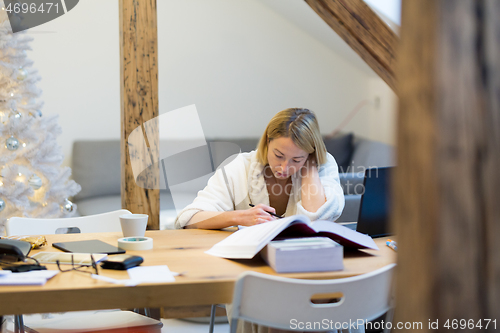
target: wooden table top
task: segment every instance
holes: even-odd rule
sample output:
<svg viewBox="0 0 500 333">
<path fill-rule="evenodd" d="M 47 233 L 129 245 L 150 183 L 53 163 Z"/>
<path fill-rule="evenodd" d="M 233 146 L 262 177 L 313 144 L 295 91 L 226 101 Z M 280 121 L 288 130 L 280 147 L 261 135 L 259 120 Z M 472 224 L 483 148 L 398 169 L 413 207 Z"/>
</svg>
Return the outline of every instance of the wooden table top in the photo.
<svg viewBox="0 0 500 333">
<path fill-rule="evenodd" d="M 325 279 L 348 277 L 366 273 L 377 269 L 396 261 L 396 253 L 385 245 L 385 238 L 375 239 L 380 251 L 369 250 L 345 252 L 344 270 L 334 272 L 277 274 L 258 256 L 251 260 L 231 260 L 216 257 L 203 253 L 215 244 L 229 235 L 229 231 L 220 231 L 184 229 L 180 230 L 146 231 L 146 236 L 154 238 L 154 249 L 145 251 L 127 251 L 127 254 L 141 255 L 144 259 L 143 266 L 160 265 L 167 265 L 172 271 L 185 273 L 177 277 L 175 282 L 165 283 L 145 284 L 129 287 L 92 279 L 89 274 L 75 271 L 58 274 L 43 286 L 0 286 L 0 314 L 20 314 L 117 308 L 145 308 L 203 305 L 231 303 L 234 283 L 241 273 L 250 270 L 267 274 L 298 278 Z M 121 233 L 100 233 L 98 234 L 81 234 L 47 235 L 48 244 L 41 249 L 31 251 L 31 255 L 39 251 L 60 251 L 52 247 L 53 242 L 99 239 L 110 244 L 117 245 L 117 240 L 122 237 Z M 128 279 L 128 274 L 124 271 L 99 269 L 99 274 L 118 279 Z M 56 265 L 47 265 L 47 269 L 57 269 Z"/>
</svg>

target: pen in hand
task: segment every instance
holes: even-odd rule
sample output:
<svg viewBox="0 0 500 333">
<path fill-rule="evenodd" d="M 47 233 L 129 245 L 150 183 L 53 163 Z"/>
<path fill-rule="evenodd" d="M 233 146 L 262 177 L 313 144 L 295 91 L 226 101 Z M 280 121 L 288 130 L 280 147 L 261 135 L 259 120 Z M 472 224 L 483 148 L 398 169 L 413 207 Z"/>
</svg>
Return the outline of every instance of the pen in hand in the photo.
<svg viewBox="0 0 500 333">
<path fill-rule="evenodd" d="M 282 216 L 280 216 L 274 213 L 267 211 L 266 211 L 267 213 L 273 216 L 278 218 L 282 218 Z M 254 207 L 256 206 L 252 204 L 248 204 L 250 205 L 249 206 Z"/>
</svg>

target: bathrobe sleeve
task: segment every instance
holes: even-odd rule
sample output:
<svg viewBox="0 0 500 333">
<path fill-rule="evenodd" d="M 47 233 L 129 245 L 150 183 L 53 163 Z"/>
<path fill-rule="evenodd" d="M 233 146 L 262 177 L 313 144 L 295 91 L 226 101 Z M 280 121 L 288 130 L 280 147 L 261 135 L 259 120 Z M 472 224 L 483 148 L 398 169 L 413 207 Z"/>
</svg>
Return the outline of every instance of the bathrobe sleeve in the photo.
<svg viewBox="0 0 500 333">
<path fill-rule="evenodd" d="M 235 193 L 235 191 L 246 193 L 248 187 L 247 180 L 246 154 L 240 154 L 237 158 L 225 166 L 217 169 L 214 175 L 209 180 L 207 185 L 203 190 L 199 191 L 193 203 L 185 207 L 178 215 L 175 221 L 175 227 L 179 229 L 184 228 L 195 214 L 201 211 L 209 211 L 218 212 L 231 211 L 235 209 L 235 197 L 240 197 L 242 193 Z"/>
<path fill-rule="evenodd" d="M 334 221 L 339 218 L 344 208 L 345 202 L 343 191 L 340 183 L 337 164 L 334 158 L 331 154 L 327 153 L 327 163 L 321 165 L 318 171 L 321 183 L 325 191 L 326 201 L 316 212 L 308 212 L 302 205 L 302 200 L 297 201 L 297 207 L 296 214 L 302 214 L 308 216 L 311 221 L 320 220 L 327 220 Z"/>
</svg>

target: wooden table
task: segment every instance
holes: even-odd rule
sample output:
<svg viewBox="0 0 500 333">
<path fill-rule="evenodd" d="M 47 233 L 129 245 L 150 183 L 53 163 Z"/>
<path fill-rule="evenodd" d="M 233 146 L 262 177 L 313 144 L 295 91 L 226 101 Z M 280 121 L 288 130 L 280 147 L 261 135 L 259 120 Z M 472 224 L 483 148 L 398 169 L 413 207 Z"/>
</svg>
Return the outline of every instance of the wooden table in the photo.
<svg viewBox="0 0 500 333">
<path fill-rule="evenodd" d="M 130 287 L 109 283 L 91 278 L 89 274 L 75 271 L 58 274 L 43 286 L 0 286 L 0 314 L 20 314 L 117 308 L 154 308 L 231 303 L 234 283 L 238 276 L 245 271 L 250 270 L 274 275 L 278 275 L 259 258 L 248 260 L 229 260 L 216 257 L 203 253 L 213 245 L 229 235 L 229 231 L 195 230 L 184 230 L 147 231 L 146 236 L 154 238 L 154 249 L 146 251 L 126 251 L 130 254 L 141 255 L 144 259 L 143 265 L 168 265 L 171 271 L 185 272 L 183 276 L 176 277 L 176 281 L 169 283 L 146 284 Z M 345 254 L 344 270 L 335 272 L 279 274 L 286 277 L 321 279 L 339 278 L 353 276 L 369 272 L 394 262 L 396 258 L 395 252 L 384 245 L 385 238 L 375 240 L 381 251 L 365 250 Z M 48 235 L 47 240 L 49 244 L 39 250 L 34 250 L 31 254 L 41 251 L 60 251 L 52 247 L 52 242 L 100 239 L 115 246 L 122 233 L 100 233 L 98 234 L 82 234 Z M 126 279 L 129 275 L 124 271 L 119 271 L 99 269 L 99 274 L 119 279 Z M 57 269 L 56 265 L 47 265 L 49 269 Z"/>
</svg>

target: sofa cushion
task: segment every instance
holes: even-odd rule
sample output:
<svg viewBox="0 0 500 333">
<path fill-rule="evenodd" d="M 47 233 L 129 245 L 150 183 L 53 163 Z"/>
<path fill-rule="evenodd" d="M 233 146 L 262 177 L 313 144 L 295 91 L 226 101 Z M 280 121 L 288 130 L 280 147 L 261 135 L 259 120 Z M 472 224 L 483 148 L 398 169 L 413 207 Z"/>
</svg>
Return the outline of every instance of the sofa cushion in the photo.
<svg viewBox="0 0 500 333">
<path fill-rule="evenodd" d="M 236 158 L 239 153 L 241 149 L 239 145 L 232 142 L 210 140 L 209 143 L 212 165 L 213 163 L 213 170 L 215 170 L 225 161 L 226 161 L 225 165 L 230 161 Z M 228 161 L 225 160 L 230 159 Z"/>
<path fill-rule="evenodd" d="M 103 140 L 101 141 L 76 141 L 73 146 L 72 161 L 72 170 L 73 178 L 77 183 L 81 185 L 82 189 L 73 199 L 78 200 L 92 197 L 119 194 L 120 192 L 121 173 L 120 168 L 120 140 Z"/>
<path fill-rule="evenodd" d="M 382 167 L 395 166 L 395 151 L 394 147 L 385 143 L 379 142 L 364 138 L 358 137 L 354 141 L 354 152 L 352 156 L 348 171 L 345 172 L 364 173 L 367 168 Z"/>
<path fill-rule="evenodd" d="M 258 143 L 258 139 L 254 138 L 222 138 L 218 139 L 211 139 L 207 140 L 210 146 L 210 148 L 214 166 L 214 170 L 224 161 L 228 158 L 232 156 L 234 158 L 237 153 L 244 152 L 249 152 L 255 150 Z"/>
<path fill-rule="evenodd" d="M 349 172 L 341 173 L 339 175 L 340 182 L 344 192 L 344 195 L 362 195 L 364 192 L 364 172 L 355 173 Z"/>
<path fill-rule="evenodd" d="M 350 163 L 354 148 L 353 143 L 353 133 L 342 135 L 329 138 L 328 137 L 324 137 L 325 146 L 327 150 L 335 159 L 337 163 L 339 168 L 339 172 L 345 172 L 348 168 Z"/>
<path fill-rule="evenodd" d="M 343 211 L 341 215 L 336 221 L 337 222 L 357 222 L 359 215 L 360 205 L 361 199 L 361 195 L 346 195 L 345 198 L 345 205 Z"/>
</svg>

